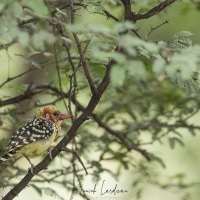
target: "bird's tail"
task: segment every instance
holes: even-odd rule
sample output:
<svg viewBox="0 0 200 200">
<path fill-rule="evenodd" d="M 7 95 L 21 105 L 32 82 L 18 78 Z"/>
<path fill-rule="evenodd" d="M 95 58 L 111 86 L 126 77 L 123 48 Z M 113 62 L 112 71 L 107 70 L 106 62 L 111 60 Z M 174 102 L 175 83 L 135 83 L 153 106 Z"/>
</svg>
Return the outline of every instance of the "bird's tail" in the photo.
<svg viewBox="0 0 200 200">
<path fill-rule="evenodd" d="M 2 165 L 5 161 L 9 160 L 12 156 L 14 156 L 16 152 L 11 152 L 13 151 L 6 153 L 0 158 L 0 165 Z"/>
</svg>

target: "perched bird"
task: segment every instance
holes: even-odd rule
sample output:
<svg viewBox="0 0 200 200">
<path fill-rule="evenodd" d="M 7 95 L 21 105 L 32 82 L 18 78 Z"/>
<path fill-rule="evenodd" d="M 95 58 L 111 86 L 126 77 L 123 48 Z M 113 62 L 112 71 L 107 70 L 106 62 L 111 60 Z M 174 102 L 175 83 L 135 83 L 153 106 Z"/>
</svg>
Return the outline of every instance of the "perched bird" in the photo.
<svg viewBox="0 0 200 200">
<path fill-rule="evenodd" d="M 9 159 L 15 155 L 22 155 L 28 160 L 31 165 L 31 172 L 33 172 L 34 165 L 31 162 L 29 158 L 32 157 L 36 157 L 46 152 L 50 147 L 52 143 L 59 135 L 61 131 L 61 121 L 65 119 L 71 118 L 71 116 L 66 114 L 61 114 L 61 113 L 58 108 L 52 107 L 45 107 L 38 110 L 33 118 L 29 120 L 20 128 L 15 132 L 11 138 L 3 156 L 0 159 L 0 165 L 2 165 L 5 161 Z"/>
</svg>

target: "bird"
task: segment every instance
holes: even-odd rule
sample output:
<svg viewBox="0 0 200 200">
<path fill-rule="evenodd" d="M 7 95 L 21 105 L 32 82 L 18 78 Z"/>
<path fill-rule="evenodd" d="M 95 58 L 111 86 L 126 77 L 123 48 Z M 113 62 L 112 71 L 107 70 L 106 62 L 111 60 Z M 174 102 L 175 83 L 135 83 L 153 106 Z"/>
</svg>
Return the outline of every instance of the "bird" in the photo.
<svg viewBox="0 0 200 200">
<path fill-rule="evenodd" d="M 12 136 L 7 147 L 6 147 L 4 155 L 0 159 L 0 165 L 1 165 L 12 157 L 16 155 L 24 156 L 27 159 L 31 166 L 30 170 L 31 170 L 32 174 L 34 166 L 29 158 L 37 157 L 51 149 L 51 145 L 56 138 L 60 135 L 61 129 L 61 124 L 62 120 L 71 118 L 71 116 L 67 114 L 62 114 L 58 108 L 51 106 L 47 106 L 49 107 L 45 107 L 38 109 L 33 118 L 29 120 L 16 131 Z M 51 153 L 50 156 L 51 158 Z"/>
</svg>

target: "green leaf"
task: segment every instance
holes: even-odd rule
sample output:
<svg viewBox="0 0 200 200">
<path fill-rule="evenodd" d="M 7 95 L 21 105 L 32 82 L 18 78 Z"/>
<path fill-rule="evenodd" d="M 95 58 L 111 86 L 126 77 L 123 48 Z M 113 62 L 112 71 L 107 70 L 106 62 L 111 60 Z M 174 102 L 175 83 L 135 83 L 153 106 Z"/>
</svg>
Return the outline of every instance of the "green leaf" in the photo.
<svg viewBox="0 0 200 200">
<path fill-rule="evenodd" d="M 157 162 L 164 168 L 166 168 L 166 166 L 162 159 L 161 158 L 156 156 L 152 154 L 151 155 L 151 159 Z"/>
<path fill-rule="evenodd" d="M 48 10 L 46 6 L 42 0 L 29 0 L 27 3 L 30 8 L 35 11 L 35 12 L 38 16 L 43 17 L 47 15 L 48 15 Z"/>
<path fill-rule="evenodd" d="M 29 44 L 29 37 L 28 33 L 24 32 L 21 31 L 18 35 L 18 41 L 22 46 L 23 47 L 27 47 Z"/>
<path fill-rule="evenodd" d="M 143 62 L 139 61 L 131 61 L 126 64 L 128 69 L 129 74 L 137 78 L 142 78 L 143 80 L 146 76 L 146 72 L 145 67 Z"/>
<path fill-rule="evenodd" d="M 53 41 L 54 43 L 56 39 L 54 35 L 46 31 L 42 30 L 39 32 L 34 34 L 32 38 L 32 41 L 35 47 L 41 50 L 43 50 L 46 43 L 47 44 L 53 44 Z"/>
<path fill-rule="evenodd" d="M 113 52 L 111 56 L 112 59 L 118 63 L 121 63 L 122 64 L 126 62 L 126 60 L 127 60 L 125 55 L 121 53 L 115 52 Z"/>
<path fill-rule="evenodd" d="M 119 86 L 122 85 L 125 79 L 125 77 L 126 73 L 125 68 L 121 67 L 123 66 L 116 65 L 112 67 L 111 73 L 110 77 L 111 75 L 111 81 L 115 86 Z"/>
<path fill-rule="evenodd" d="M 36 186 L 35 184 L 31 184 L 30 186 L 34 188 L 39 195 L 42 196 L 42 189 L 41 188 Z"/>
<path fill-rule="evenodd" d="M 174 137 L 171 137 L 167 140 L 169 140 L 169 144 L 172 149 L 174 149 L 176 144 L 178 143 L 179 145 L 184 146 L 184 145 L 183 141 L 178 138 Z"/>
<path fill-rule="evenodd" d="M 181 31 L 177 33 L 176 33 L 173 38 L 174 42 L 173 40 L 173 43 L 181 47 L 182 48 L 184 48 L 192 44 L 192 41 L 189 37 L 193 35 L 191 32 L 187 31 Z"/>
<path fill-rule="evenodd" d="M 112 29 L 115 33 L 119 33 L 127 30 L 133 29 L 135 27 L 133 23 L 129 21 L 124 21 L 126 22 L 117 23 L 114 25 Z"/>
<path fill-rule="evenodd" d="M 46 195 L 47 195 L 54 198 L 55 199 L 65 200 L 64 199 L 63 197 L 59 195 L 59 193 L 54 190 L 50 188 L 42 188 L 42 189 Z"/>
<path fill-rule="evenodd" d="M 166 63 L 165 62 L 163 59 L 159 58 L 160 59 L 156 59 L 154 62 L 153 67 L 153 71 L 157 73 L 158 74 L 160 74 L 164 72 Z"/>
<path fill-rule="evenodd" d="M 193 128 L 189 128 L 189 132 L 190 132 L 192 136 L 196 136 L 195 130 Z"/>
</svg>

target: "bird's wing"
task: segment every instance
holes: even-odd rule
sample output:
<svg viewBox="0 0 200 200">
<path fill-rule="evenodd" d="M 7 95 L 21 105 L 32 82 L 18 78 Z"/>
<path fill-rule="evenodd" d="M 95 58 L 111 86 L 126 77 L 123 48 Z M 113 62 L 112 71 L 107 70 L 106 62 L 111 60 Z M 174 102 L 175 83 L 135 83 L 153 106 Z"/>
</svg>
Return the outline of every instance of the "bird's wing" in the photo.
<svg viewBox="0 0 200 200">
<path fill-rule="evenodd" d="M 34 142 L 45 139 L 49 138 L 53 133 L 58 132 L 58 128 L 57 125 L 49 120 L 44 119 L 36 117 L 33 118 L 28 121 L 20 128 L 14 133 L 10 140 L 9 144 L 6 149 L 6 153 L 17 150 L 18 149 L 21 147 Z"/>
</svg>

